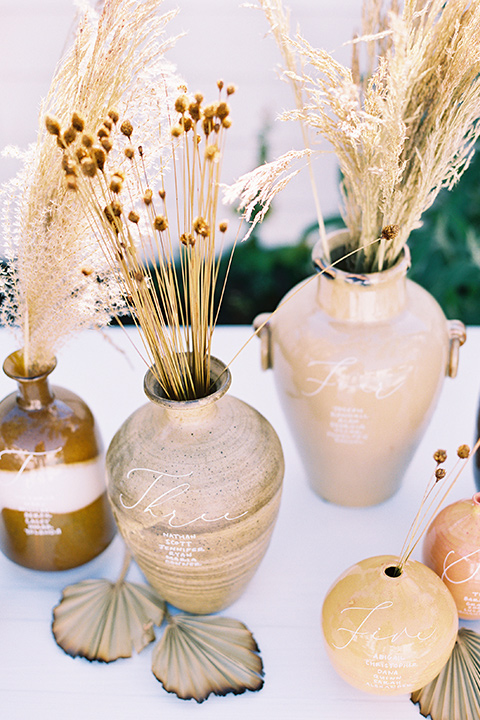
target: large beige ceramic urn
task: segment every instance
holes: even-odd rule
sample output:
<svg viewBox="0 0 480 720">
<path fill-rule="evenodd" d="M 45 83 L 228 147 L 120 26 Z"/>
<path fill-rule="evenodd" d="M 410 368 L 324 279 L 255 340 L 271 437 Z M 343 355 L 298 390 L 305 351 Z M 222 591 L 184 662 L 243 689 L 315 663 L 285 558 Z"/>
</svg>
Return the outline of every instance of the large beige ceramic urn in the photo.
<svg viewBox="0 0 480 720">
<path fill-rule="evenodd" d="M 435 299 L 420 286 L 406 278 L 409 256 L 407 247 L 396 265 L 383 272 L 361 275 L 348 273 L 331 266 L 313 251 L 320 273 L 307 279 L 290 291 L 273 314 L 257 316 L 255 323 L 262 342 L 262 363 L 264 368 L 273 368 L 277 392 L 313 489 L 326 500 L 345 506 L 367 506 L 383 502 L 395 492 L 432 415 L 446 374 L 455 375 L 459 347 L 465 338 L 465 327 L 457 321 L 448 322 Z M 343 246 L 346 235 L 342 231 L 330 237 L 332 251 Z"/>
</svg>

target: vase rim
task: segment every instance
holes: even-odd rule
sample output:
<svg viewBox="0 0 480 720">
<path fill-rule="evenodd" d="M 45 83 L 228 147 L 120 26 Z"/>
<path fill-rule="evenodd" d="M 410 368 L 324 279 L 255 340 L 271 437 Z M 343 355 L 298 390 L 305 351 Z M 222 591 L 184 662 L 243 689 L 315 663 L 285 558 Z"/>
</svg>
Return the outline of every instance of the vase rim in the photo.
<svg viewBox="0 0 480 720">
<path fill-rule="evenodd" d="M 150 401 L 160 405 L 165 409 L 186 410 L 190 410 L 207 406 L 221 398 L 228 390 L 231 384 L 231 374 L 229 368 L 220 360 L 214 356 L 210 356 L 210 372 L 211 378 L 214 378 L 210 392 L 206 396 L 187 400 L 177 400 L 166 397 L 162 389 L 151 368 L 148 369 L 144 377 L 144 391 Z"/>
<path fill-rule="evenodd" d="M 20 372 L 18 368 L 23 354 L 23 350 L 19 349 L 8 355 L 4 361 L 3 366 L 4 373 L 10 378 L 18 382 L 27 383 L 32 383 L 44 379 L 50 375 L 57 365 L 57 359 L 54 357 L 48 366 L 47 364 L 44 370 L 38 371 L 33 375 L 26 375 Z"/>
<path fill-rule="evenodd" d="M 371 273 L 358 273 L 345 271 L 336 266 L 332 266 L 330 261 L 325 258 L 323 251 L 323 244 L 320 239 L 313 247 L 312 256 L 313 263 L 317 272 L 329 279 L 340 279 L 347 283 L 354 285 L 367 286 L 373 286 L 393 279 L 397 276 L 405 275 L 411 264 L 411 257 L 409 248 L 407 244 L 404 245 L 396 262 L 390 267 L 384 270 Z M 345 244 L 345 242 L 349 235 L 348 229 L 340 229 L 328 234 L 327 241 L 331 248 L 338 248 Z"/>
</svg>

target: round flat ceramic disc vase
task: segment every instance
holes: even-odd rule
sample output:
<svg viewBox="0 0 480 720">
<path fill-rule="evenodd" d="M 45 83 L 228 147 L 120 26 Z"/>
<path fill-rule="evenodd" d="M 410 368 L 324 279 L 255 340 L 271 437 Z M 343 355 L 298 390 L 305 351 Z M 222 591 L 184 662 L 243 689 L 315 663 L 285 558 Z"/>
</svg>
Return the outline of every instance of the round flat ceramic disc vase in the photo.
<svg viewBox="0 0 480 720">
<path fill-rule="evenodd" d="M 458 501 L 441 510 L 431 523 L 424 538 L 423 551 L 423 561 L 438 574 L 450 591 L 457 605 L 458 613 L 461 618 L 473 620 L 480 618 L 480 493 L 476 493 L 472 498 Z"/>
<path fill-rule="evenodd" d="M 395 492 L 432 415 L 446 372 L 455 375 L 458 348 L 465 339 L 465 327 L 457 321 L 448 323 L 439 305 L 427 291 L 406 278 L 409 261 L 408 247 L 395 266 L 383 272 L 360 275 L 329 267 L 316 246 L 313 259 L 322 274 L 304 281 L 289 292 L 272 316 L 259 315 L 254 326 L 259 330 L 262 343 L 262 367 L 273 368 L 278 395 L 312 487 L 323 498 L 339 505 L 354 506 L 375 505 L 387 499 Z M 330 236 L 331 256 L 341 255 L 347 235 L 343 231 Z"/>
<path fill-rule="evenodd" d="M 18 390 L 0 402 L 0 546 L 4 554 L 16 563 L 35 570 L 57 571 L 76 567 L 90 561 L 106 548 L 115 534 L 115 525 L 106 494 L 104 458 L 101 441 L 94 418 L 85 403 L 75 394 L 57 386 L 49 386 L 48 377 L 55 364 L 45 372 L 34 377 L 25 377 L 21 371 L 21 352 L 9 355 L 4 364 L 4 372 L 17 382 Z"/>
<path fill-rule="evenodd" d="M 220 361 L 211 358 L 211 377 L 216 380 L 210 395 L 197 400 L 177 401 L 166 399 L 152 373 L 148 371 L 145 378 L 145 391 L 150 401 L 131 415 L 116 434 L 107 452 L 107 486 L 116 521 L 122 535 L 147 579 L 163 598 L 177 607 L 190 612 L 202 614 L 216 611 L 227 606 L 239 597 L 258 566 L 267 548 L 279 508 L 284 470 L 283 454 L 278 437 L 269 422 L 253 408 L 238 399 L 226 394 L 231 381 L 230 373 Z"/>
<path fill-rule="evenodd" d="M 449 658 L 457 637 L 458 619 L 455 603 L 450 593 L 435 573 L 423 564 L 415 561 L 408 561 L 399 576 L 392 576 L 399 557 L 389 556 L 378 556 L 361 561 L 345 572 L 329 591 L 322 608 L 322 624 L 328 655 L 336 671 L 351 685 L 366 692 L 383 695 L 393 695 L 411 692 L 426 685 L 437 676 Z"/>
</svg>

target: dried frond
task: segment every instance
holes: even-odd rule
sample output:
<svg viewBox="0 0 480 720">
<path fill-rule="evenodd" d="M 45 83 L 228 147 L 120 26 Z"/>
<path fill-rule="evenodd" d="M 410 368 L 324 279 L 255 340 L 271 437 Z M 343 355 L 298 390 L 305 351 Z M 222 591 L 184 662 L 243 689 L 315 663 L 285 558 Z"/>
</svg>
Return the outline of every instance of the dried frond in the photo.
<svg viewBox="0 0 480 720">
<path fill-rule="evenodd" d="M 89 326 L 101 326 L 125 307 L 113 274 L 91 233 L 91 227 L 85 220 L 78 195 L 66 189 L 77 187 L 82 176 L 92 178 L 102 170 L 111 145 L 109 135 L 121 112 L 126 113 L 142 126 L 144 141 L 148 144 L 158 131 L 152 119 L 153 111 L 157 116 L 165 95 L 179 83 L 163 54 L 175 41 L 165 35 L 166 27 L 175 12 L 159 13 L 160 0 L 105 0 L 100 17 L 89 7 L 80 16 L 74 42 L 59 66 L 41 110 L 37 143 L 23 157 L 23 168 L 16 178 L 6 184 L 2 192 L 4 248 L 8 266 L 2 281 L 3 295 L 0 311 L 1 319 L 16 330 L 23 353 L 27 375 L 47 364 L 70 336 Z M 56 161 L 58 149 L 52 141 L 52 134 L 60 147 L 76 148 L 76 163 L 82 161 L 82 172 L 73 172 L 74 163 L 63 169 Z M 80 270 L 87 265 L 93 269 L 87 276 Z M 92 132 L 101 127 L 101 138 Z M 69 171 L 67 185 L 62 176 Z"/>
<path fill-rule="evenodd" d="M 293 112 L 286 113 L 283 118 L 300 120 L 329 141 L 335 150 L 342 175 L 343 216 L 350 234 L 351 245 L 345 250 L 364 249 L 355 254 L 355 269 L 364 272 L 379 270 L 395 263 L 411 231 L 419 224 L 422 213 L 431 205 L 442 187 L 450 188 L 457 182 L 470 161 L 480 130 L 480 0 L 431 0 L 427 3 L 416 0 L 363 0 L 362 36 L 354 39 L 352 69 L 345 67 L 324 50 L 312 47 L 303 36 L 274 33 L 283 56 L 289 51 L 296 57 L 296 70 L 287 69 L 287 74 L 304 93 L 305 102 Z M 283 11 L 281 0 L 258 0 L 271 24 L 273 7 L 278 18 Z M 395 238 L 372 244 L 375 239 L 382 237 L 382 227 L 398 224 L 400 230 Z M 362 49 L 366 55 L 363 70 L 360 55 Z"/>
<path fill-rule="evenodd" d="M 204 396 L 210 391 L 210 359 L 212 335 L 219 311 L 215 295 L 226 226 L 222 230 L 220 243 L 216 243 L 217 213 L 219 181 L 226 129 L 219 121 L 229 113 L 229 106 L 223 101 L 202 107 L 202 100 L 187 97 L 183 87 L 182 94 L 172 100 L 168 94 L 155 119 L 160 127 L 155 159 L 155 147 L 143 142 L 142 126 L 119 117 L 109 132 L 113 150 L 105 156 L 102 170 L 91 174 L 82 172 L 85 159 L 78 150 L 82 142 L 80 136 L 61 151 L 51 141 L 57 155 L 57 166 L 62 168 L 67 186 L 73 172 L 75 176 L 75 188 L 70 192 L 83 210 L 84 220 L 95 237 L 113 275 L 119 278 L 122 290 L 141 334 L 145 359 L 167 397 L 184 400 Z M 193 103 L 196 108 L 189 131 L 171 132 L 172 127 L 177 128 Z M 151 182 L 151 171 L 158 164 L 160 171 Z M 132 138 L 142 142 L 130 153 Z M 167 173 L 165 154 L 173 169 L 173 173 Z M 165 189 L 169 180 L 172 184 L 172 193 Z M 218 125 L 218 130 L 212 133 L 209 127 Z M 172 197 L 173 208 L 167 201 Z"/>
</svg>

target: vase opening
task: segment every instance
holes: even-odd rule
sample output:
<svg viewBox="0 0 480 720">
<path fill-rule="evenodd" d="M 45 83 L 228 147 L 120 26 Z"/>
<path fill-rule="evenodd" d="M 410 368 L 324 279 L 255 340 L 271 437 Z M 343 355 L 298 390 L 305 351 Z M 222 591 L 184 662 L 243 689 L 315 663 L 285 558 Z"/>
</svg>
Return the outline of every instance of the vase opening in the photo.
<svg viewBox="0 0 480 720">
<path fill-rule="evenodd" d="M 395 578 L 399 577 L 402 573 L 402 569 L 398 566 L 392 565 L 385 568 L 384 572 L 388 577 Z"/>
<path fill-rule="evenodd" d="M 473 503 L 477 506 L 480 506 L 480 492 L 478 492 L 474 494 L 472 498 Z"/>
</svg>

